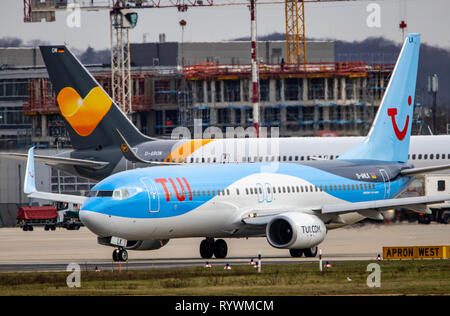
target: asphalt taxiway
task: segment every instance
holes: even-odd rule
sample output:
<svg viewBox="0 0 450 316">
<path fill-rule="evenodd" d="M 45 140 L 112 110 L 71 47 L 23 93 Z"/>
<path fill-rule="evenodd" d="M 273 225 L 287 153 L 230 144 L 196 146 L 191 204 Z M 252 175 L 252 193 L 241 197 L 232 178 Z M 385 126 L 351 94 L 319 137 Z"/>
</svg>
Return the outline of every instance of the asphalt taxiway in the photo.
<svg viewBox="0 0 450 316">
<path fill-rule="evenodd" d="M 25 232 L 18 228 L 0 228 L 0 272 L 47 271 L 65 271 L 68 263 L 78 263 L 83 270 L 94 270 L 96 267 L 101 270 L 118 268 L 118 264 L 112 262 L 111 256 L 113 248 L 97 244 L 96 236 L 83 227 L 78 231 L 68 231 L 64 229 L 59 229 L 55 231 L 46 231 L 38 226 L 32 232 Z M 450 225 L 432 223 L 428 225 L 404 224 L 378 225 L 372 224 L 343 228 L 329 231 L 326 239 L 319 247 L 323 253 L 323 259 L 331 261 L 354 260 L 375 260 L 378 254 L 382 253 L 382 246 L 418 246 L 445 245 L 450 244 Z M 171 239 L 168 244 L 160 249 L 151 251 L 129 251 L 129 262 L 120 264 L 122 269 L 142 269 L 199 266 L 204 264 L 206 260 L 201 258 L 199 254 L 199 245 L 202 238 Z M 286 249 L 275 249 L 268 244 L 265 238 L 234 239 L 227 238 L 228 254 L 227 259 L 212 259 L 208 261 L 213 265 L 238 264 L 247 264 L 252 257 L 255 261 L 260 251 L 264 263 L 287 263 L 316 260 L 318 258 L 292 258 Z"/>
</svg>

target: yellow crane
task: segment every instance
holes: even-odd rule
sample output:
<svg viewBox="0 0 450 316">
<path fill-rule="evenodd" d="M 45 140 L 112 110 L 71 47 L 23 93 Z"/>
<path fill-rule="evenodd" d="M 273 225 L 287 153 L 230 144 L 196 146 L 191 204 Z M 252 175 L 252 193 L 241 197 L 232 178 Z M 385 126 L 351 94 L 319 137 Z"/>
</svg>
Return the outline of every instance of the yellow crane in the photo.
<svg viewBox="0 0 450 316">
<path fill-rule="evenodd" d="M 286 53 L 287 63 L 292 64 L 306 64 L 306 46 L 305 25 L 304 2 L 303 0 L 285 0 L 285 12 L 286 34 Z"/>
</svg>

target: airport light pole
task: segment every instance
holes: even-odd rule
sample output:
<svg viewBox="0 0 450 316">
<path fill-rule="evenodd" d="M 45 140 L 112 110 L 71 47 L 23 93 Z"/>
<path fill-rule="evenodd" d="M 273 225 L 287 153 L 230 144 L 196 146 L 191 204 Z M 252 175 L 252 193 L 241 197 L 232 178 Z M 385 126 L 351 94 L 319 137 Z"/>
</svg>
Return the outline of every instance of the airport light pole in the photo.
<svg viewBox="0 0 450 316">
<path fill-rule="evenodd" d="M 433 130 L 433 134 L 437 134 L 436 112 L 437 110 L 437 93 L 439 89 L 438 84 L 438 78 L 437 74 L 433 74 L 432 76 L 428 76 L 428 92 L 432 94 L 433 101 L 432 102 L 432 110 Z"/>
</svg>

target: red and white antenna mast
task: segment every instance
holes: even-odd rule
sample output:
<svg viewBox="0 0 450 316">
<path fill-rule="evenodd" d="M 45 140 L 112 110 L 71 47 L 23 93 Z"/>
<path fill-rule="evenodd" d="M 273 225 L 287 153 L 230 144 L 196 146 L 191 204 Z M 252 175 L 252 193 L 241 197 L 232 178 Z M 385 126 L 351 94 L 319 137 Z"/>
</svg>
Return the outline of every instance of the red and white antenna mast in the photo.
<svg viewBox="0 0 450 316">
<path fill-rule="evenodd" d="M 257 50 L 257 46 L 256 39 L 257 41 L 256 30 L 256 0 L 250 0 L 251 22 L 251 51 L 252 85 L 252 94 L 253 116 L 253 125 L 255 129 L 256 133 L 256 137 L 260 138 L 259 137 L 259 84 L 258 75 Z"/>
</svg>

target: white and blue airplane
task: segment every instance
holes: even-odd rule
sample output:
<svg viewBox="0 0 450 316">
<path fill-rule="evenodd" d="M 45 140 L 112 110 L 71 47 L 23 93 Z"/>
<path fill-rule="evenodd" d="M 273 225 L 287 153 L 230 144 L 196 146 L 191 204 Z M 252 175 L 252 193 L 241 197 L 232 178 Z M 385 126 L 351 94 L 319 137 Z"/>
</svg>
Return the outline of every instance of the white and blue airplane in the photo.
<svg viewBox="0 0 450 316">
<path fill-rule="evenodd" d="M 222 238 L 256 237 L 265 236 L 272 247 L 289 249 L 293 257 L 317 255 L 317 247 L 325 238 L 328 230 L 351 224 L 368 217 L 378 219 L 382 218 L 381 211 L 401 206 L 419 212 L 427 211 L 427 204 L 450 200 L 450 195 L 431 196 L 395 199 L 411 182 L 416 174 L 440 170 L 450 166 L 415 168 L 408 161 L 409 148 L 420 44 L 420 34 L 410 34 L 406 39 L 372 128 L 364 141 L 335 160 L 324 160 L 297 162 L 285 162 L 273 161 L 261 163 L 180 165 L 152 167 L 125 171 L 109 176 L 93 187 L 88 197 L 84 197 L 38 192 L 35 186 L 33 148 L 29 151 L 27 169 L 24 188 L 29 197 L 81 204 L 80 219 L 98 238 L 99 243 L 114 246 L 113 259 L 117 261 L 127 260 L 129 249 L 144 250 L 159 249 L 172 238 L 205 237 L 200 246 L 200 253 L 203 258 L 224 258 L 227 254 L 227 244 Z"/>
</svg>

